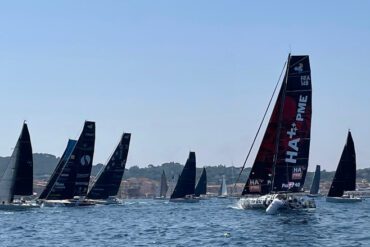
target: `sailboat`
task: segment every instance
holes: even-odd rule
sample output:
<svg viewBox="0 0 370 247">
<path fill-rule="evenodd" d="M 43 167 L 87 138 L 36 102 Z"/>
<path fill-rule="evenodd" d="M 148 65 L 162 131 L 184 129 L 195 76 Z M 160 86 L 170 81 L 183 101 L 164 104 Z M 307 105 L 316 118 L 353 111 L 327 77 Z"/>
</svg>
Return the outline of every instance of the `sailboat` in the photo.
<svg viewBox="0 0 370 247">
<path fill-rule="evenodd" d="M 227 190 L 227 186 L 226 182 L 225 175 L 222 176 L 222 181 L 219 192 L 218 197 L 219 198 L 227 198 L 228 195 Z"/>
<path fill-rule="evenodd" d="M 169 187 L 168 188 L 167 180 L 164 170 L 162 171 L 160 187 L 159 196 L 154 199 L 166 199 L 166 195 Z"/>
<path fill-rule="evenodd" d="M 96 181 L 87 195 L 86 198 L 95 203 L 102 204 L 117 204 L 122 203 L 116 196 L 119 190 L 124 172 L 129 149 L 131 134 L 129 133 L 124 133 L 122 136 L 120 141 L 115 150 L 111 156 L 107 164 L 101 171 L 98 176 Z"/>
<path fill-rule="evenodd" d="M 312 184 L 310 190 L 310 192 L 308 196 L 312 197 L 316 197 L 321 196 L 319 193 L 320 177 L 320 165 L 317 165 L 316 168 Z"/>
<path fill-rule="evenodd" d="M 191 152 L 190 151 L 189 156 L 183 169 L 181 175 L 180 175 L 175 188 L 170 198 L 170 202 L 187 202 L 191 203 L 200 201 L 199 200 L 199 198 L 194 198 L 195 190 L 196 168 L 196 161 L 195 152 Z"/>
<path fill-rule="evenodd" d="M 309 56 L 305 55 L 301 56 L 293 56 L 289 54 L 284 78 L 264 136 L 248 178 L 239 201 L 239 205 L 245 209 L 261 208 L 266 209 L 266 213 L 274 213 L 281 209 L 297 209 L 302 208 L 315 207 L 314 200 L 309 200 L 304 197 L 300 197 L 298 193 L 302 192 L 308 166 L 310 139 L 312 104 L 311 73 L 310 69 Z"/>
<path fill-rule="evenodd" d="M 204 167 L 202 171 L 201 175 L 195 188 L 195 195 L 196 197 L 200 197 L 204 198 L 204 197 L 207 193 L 207 175 L 205 167 Z"/>
<path fill-rule="evenodd" d="M 41 194 L 38 200 L 41 205 L 48 206 L 88 206 L 93 204 L 85 200 L 88 189 L 93 159 L 95 138 L 95 122 L 85 121 L 85 123 L 81 134 L 77 142 L 73 140 L 69 141 L 66 149 L 53 174 L 44 190 Z"/>
<path fill-rule="evenodd" d="M 352 136 L 350 131 L 348 131 L 347 139 L 335 174 L 329 191 L 326 200 L 328 202 L 359 202 L 363 200 L 361 198 L 350 195 L 344 195 L 345 191 L 356 191 L 356 157 L 354 144 Z"/>
<path fill-rule="evenodd" d="M 18 139 L 7 167 L 0 180 L 0 205 L 12 205 L 31 206 L 30 202 L 26 202 L 23 198 L 15 199 L 15 196 L 29 196 L 33 195 L 33 165 L 32 148 L 29 131 L 26 123 L 23 123 L 22 131 Z"/>
</svg>

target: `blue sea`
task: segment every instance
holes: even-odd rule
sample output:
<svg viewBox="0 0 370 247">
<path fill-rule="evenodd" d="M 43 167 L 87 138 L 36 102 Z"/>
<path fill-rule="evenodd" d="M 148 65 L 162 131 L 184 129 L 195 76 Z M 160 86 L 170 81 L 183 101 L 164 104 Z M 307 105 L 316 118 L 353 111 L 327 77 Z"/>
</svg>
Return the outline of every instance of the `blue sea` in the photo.
<svg viewBox="0 0 370 247">
<path fill-rule="evenodd" d="M 308 211 L 293 211 L 285 212 L 275 215 L 268 215 L 262 210 L 243 210 L 238 207 L 236 199 L 221 199 L 215 198 L 192 204 L 180 203 L 173 203 L 163 200 L 142 199 L 132 200 L 125 200 L 125 205 L 98 206 L 74 208 L 57 207 L 53 208 L 36 208 L 18 211 L 0 211 L 0 246 L 106 246 L 195 246 L 199 247 L 212 246 L 370 246 L 370 199 L 361 203 L 345 204 L 326 203 L 324 199 L 317 200 L 317 209 Z"/>
</svg>

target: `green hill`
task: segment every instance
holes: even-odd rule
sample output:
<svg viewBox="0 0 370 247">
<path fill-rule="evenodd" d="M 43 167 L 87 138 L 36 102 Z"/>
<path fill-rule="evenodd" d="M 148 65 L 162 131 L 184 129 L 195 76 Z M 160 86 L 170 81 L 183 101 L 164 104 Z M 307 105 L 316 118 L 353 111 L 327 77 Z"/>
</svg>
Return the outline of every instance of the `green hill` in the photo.
<svg viewBox="0 0 370 247">
<path fill-rule="evenodd" d="M 167 176 L 168 180 L 174 179 L 176 180 L 184 166 L 178 163 L 171 162 L 169 163 L 165 163 L 159 166 L 148 165 L 147 167 L 141 168 L 137 166 L 133 166 L 126 169 L 123 179 L 132 178 L 146 178 L 159 181 L 163 170 L 164 170 Z M 40 179 L 48 179 L 55 168 L 59 159 L 60 158 L 50 154 L 38 153 L 33 153 L 34 163 L 34 177 Z M 206 167 L 207 172 L 208 182 L 211 185 L 220 184 L 223 175 L 225 175 L 227 183 L 230 184 L 234 183 L 240 171 L 240 168 L 234 167 L 226 167 L 222 165 L 212 166 Z M 370 168 L 357 170 L 357 179 L 360 180 L 365 179 L 370 182 Z M 331 181 L 335 173 L 324 170 L 321 173 L 321 181 Z M 10 157 L 0 157 L 0 175 L 4 172 L 5 168 L 9 161 Z M 243 183 L 245 182 L 250 171 L 250 168 L 246 168 L 241 175 L 239 182 Z M 92 176 L 96 176 L 103 166 L 102 164 L 93 165 Z M 307 188 L 311 184 L 313 177 L 313 172 L 308 172 L 305 184 Z M 197 168 L 197 180 L 199 177 L 203 168 Z"/>
</svg>

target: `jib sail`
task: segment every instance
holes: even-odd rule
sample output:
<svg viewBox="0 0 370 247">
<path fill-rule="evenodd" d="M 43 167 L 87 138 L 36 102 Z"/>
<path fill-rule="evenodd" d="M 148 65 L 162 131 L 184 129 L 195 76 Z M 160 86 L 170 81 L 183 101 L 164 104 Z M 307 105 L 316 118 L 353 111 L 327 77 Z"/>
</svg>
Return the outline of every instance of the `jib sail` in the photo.
<svg viewBox="0 0 370 247">
<path fill-rule="evenodd" d="M 203 168 L 202 173 L 196 186 L 195 191 L 195 196 L 199 197 L 201 195 L 205 195 L 207 192 L 207 177 L 206 170 L 207 169 Z"/>
<path fill-rule="evenodd" d="M 319 190 L 320 180 L 320 165 L 317 165 L 316 168 L 313 180 L 311 187 L 310 192 L 311 195 L 315 195 L 318 194 Z"/>
</svg>

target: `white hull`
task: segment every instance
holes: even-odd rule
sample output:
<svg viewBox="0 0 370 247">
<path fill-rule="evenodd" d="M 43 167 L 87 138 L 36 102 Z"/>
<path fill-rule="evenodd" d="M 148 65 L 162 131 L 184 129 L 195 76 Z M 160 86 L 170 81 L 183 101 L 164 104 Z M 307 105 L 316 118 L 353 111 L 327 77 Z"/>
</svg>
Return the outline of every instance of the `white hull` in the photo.
<svg viewBox="0 0 370 247">
<path fill-rule="evenodd" d="M 310 199 L 305 196 L 298 196 L 291 194 L 271 194 L 257 197 L 241 197 L 238 203 L 244 209 L 263 209 L 268 210 L 271 204 L 276 201 L 279 205 L 274 207 L 274 210 L 287 209 L 301 209 L 316 208 L 316 205 L 314 199 Z"/>
<path fill-rule="evenodd" d="M 356 197 L 326 197 L 326 201 L 328 202 L 335 203 L 348 203 L 361 202 L 362 200 L 362 198 Z"/>
<path fill-rule="evenodd" d="M 70 199 L 72 200 L 67 199 L 65 200 L 39 200 L 39 204 L 43 207 L 67 207 L 86 206 L 92 206 L 96 204 L 87 200 L 80 200 Z"/>
<path fill-rule="evenodd" d="M 99 205 L 123 205 L 124 203 L 125 202 L 121 199 L 113 197 L 114 198 L 110 198 L 103 200 L 105 199 L 87 199 L 86 201 L 92 204 Z"/>
</svg>

